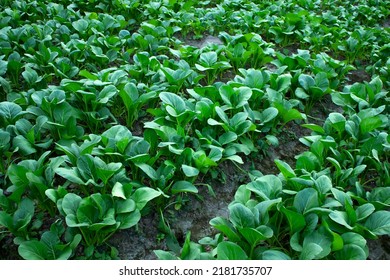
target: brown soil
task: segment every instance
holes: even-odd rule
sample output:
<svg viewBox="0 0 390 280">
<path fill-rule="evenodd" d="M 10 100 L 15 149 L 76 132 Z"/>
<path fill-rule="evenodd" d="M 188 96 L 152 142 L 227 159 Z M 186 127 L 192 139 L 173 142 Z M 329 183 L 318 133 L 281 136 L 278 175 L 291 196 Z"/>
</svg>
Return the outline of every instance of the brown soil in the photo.
<svg viewBox="0 0 390 280">
<path fill-rule="evenodd" d="M 366 72 L 363 70 L 353 70 L 348 73 L 347 78 L 348 78 L 350 83 L 352 84 L 357 82 L 362 83 L 365 81 L 370 81 L 371 79 L 370 75 Z"/>
</svg>

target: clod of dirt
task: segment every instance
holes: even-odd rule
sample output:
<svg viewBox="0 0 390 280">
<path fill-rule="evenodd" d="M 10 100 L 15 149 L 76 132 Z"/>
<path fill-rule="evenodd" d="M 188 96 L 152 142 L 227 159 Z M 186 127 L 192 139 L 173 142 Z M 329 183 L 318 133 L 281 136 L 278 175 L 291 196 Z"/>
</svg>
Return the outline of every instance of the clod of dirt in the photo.
<svg viewBox="0 0 390 280">
<path fill-rule="evenodd" d="M 186 39 L 184 41 L 185 44 L 199 48 L 203 48 L 210 44 L 223 45 L 223 43 L 218 37 L 210 35 L 207 35 L 200 40 Z"/>
<path fill-rule="evenodd" d="M 388 236 L 381 236 L 379 239 L 375 240 L 368 240 L 369 254 L 369 255 L 368 259 L 375 260 L 389 260 L 390 258 L 390 237 Z"/>
<path fill-rule="evenodd" d="M 347 77 L 349 80 L 351 84 L 355 83 L 357 82 L 362 83 L 365 81 L 370 81 L 371 79 L 370 75 L 363 70 L 353 70 L 348 73 Z"/>
</svg>

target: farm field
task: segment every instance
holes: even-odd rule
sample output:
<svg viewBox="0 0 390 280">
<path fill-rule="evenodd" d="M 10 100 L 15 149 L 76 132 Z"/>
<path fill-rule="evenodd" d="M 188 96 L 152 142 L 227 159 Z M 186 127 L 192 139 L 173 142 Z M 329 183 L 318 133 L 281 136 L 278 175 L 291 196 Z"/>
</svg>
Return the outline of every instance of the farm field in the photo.
<svg viewBox="0 0 390 280">
<path fill-rule="evenodd" d="M 57 259 L 138 259 L 229 260 L 315 259 L 340 260 L 390 259 L 390 138 L 389 134 L 390 44 L 390 1 L 315 1 L 311 0 L 259 1 L 235 0 L 185 1 L 171 0 L 149 1 L 134 0 L 24 1 L 0 0 L 0 259 L 52 260 Z"/>
</svg>

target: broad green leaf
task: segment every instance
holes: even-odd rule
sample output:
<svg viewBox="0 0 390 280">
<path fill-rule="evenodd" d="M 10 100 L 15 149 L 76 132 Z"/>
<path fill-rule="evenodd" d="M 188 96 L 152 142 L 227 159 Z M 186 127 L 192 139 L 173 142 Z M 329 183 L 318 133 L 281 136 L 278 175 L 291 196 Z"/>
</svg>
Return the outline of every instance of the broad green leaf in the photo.
<svg viewBox="0 0 390 280">
<path fill-rule="evenodd" d="M 319 206 L 318 197 L 318 193 L 315 189 L 311 188 L 307 188 L 300 191 L 295 195 L 293 205 L 298 211 L 299 213 L 304 214 L 309 210 L 314 207 L 315 207 Z"/>
<path fill-rule="evenodd" d="M 335 222 L 351 230 L 354 228 L 349 224 L 349 219 L 347 213 L 343 211 L 333 210 L 329 215 L 330 218 Z"/>
<path fill-rule="evenodd" d="M 374 205 L 370 203 L 366 203 L 356 208 L 357 221 L 360 221 L 365 219 L 375 211 L 375 209 Z"/>
<path fill-rule="evenodd" d="M 136 211 L 130 213 L 122 214 L 118 214 L 116 217 L 116 221 L 120 223 L 120 225 L 118 229 L 127 229 L 132 227 L 136 225 L 140 220 L 141 219 L 141 215 L 140 210 L 137 209 Z"/>
<path fill-rule="evenodd" d="M 223 233 L 230 241 L 237 242 L 240 240 L 240 237 L 231 223 L 225 219 L 221 217 L 217 217 L 210 220 L 210 225 L 212 226 Z"/>
<path fill-rule="evenodd" d="M 107 164 L 104 161 L 97 157 L 95 157 L 94 160 L 96 167 L 97 176 L 102 180 L 105 185 L 106 185 L 109 179 L 122 168 L 122 163 L 115 162 L 111 162 Z"/>
<path fill-rule="evenodd" d="M 253 192 L 258 195 L 263 199 L 265 200 L 269 200 L 279 198 L 280 194 L 282 191 L 282 183 L 279 178 L 274 175 L 265 175 L 248 184 L 247 185 L 247 189 Z"/>
<path fill-rule="evenodd" d="M 300 255 L 300 259 L 303 260 L 311 260 L 316 259 L 318 255 L 320 255 L 323 250 L 323 249 L 320 245 L 313 243 L 306 243 L 303 247 L 303 249 Z"/>
<path fill-rule="evenodd" d="M 177 257 L 173 254 L 169 252 L 161 250 L 155 250 L 153 251 L 159 260 L 178 260 L 178 257 Z"/>
<path fill-rule="evenodd" d="M 209 52 L 203 53 L 200 55 L 200 57 L 199 61 L 201 65 L 208 68 L 212 68 L 216 63 L 218 58 L 217 53 L 213 51 Z M 198 70 L 202 71 L 202 70 L 198 68 Z"/>
<path fill-rule="evenodd" d="M 80 175 L 75 167 L 71 169 L 59 167 L 55 171 L 58 175 L 68 180 L 73 183 L 81 185 L 84 185 L 85 183 L 80 177 Z"/>
<path fill-rule="evenodd" d="M 310 76 L 305 74 L 301 74 L 298 80 L 300 85 L 307 91 L 312 87 L 315 85 L 315 80 Z"/>
<path fill-rule="evenodd" d="M 241 185 L 237 190 L 234 196 L 234 200 L 245 205 L 247 203 L 251 196 L 251 192 L 247 189 L 245 185 Z"/>
<path fill-rule="evenodd" d="M 375 203 L 373 202 L 379 203 L 386 206 L 390 206 L 390 187 L 377 187 L 371 191 L 367 196 L 369 201 Z"/>
<path fill-rule="evenodd" d="M 324 195 L 328 193 L 332 188 L 332 183 L 331 179 L 327 176 L 325 175 L 323 175 L 321 176 L 315 180 L 315 184 L 319 192 Z"/>
<path fill-rule="evenodd" d="M 367 245 L 367 241 L 364 237 L 357 233 L 353 232 L 347 232 L 343 234 L 341 236 L 344 242 L 344 244 L 354 244 L 362 248 L 363 248 Z"/>
<path fill-rule="evenodd" d="M 168 113 L 174 117 L 176 117 L 186 111 L 186 106 L 184 100 L 179 96 L 173 93 L 169 92 L 163 92 L 159 94 L 160 99 L 162 100 L 165 105 L 170 106 L 173 110 L 168 111 Z"/>
<path fill-rule="evenodd" d="M 309 234 L 305 236 L 303 243 L 303 249 L 302 254 L 305 250 L 305 247 L 309 244 L 315 244 L 320 246 L 322 251 L 317 254 L 316 254 L 314 258 L 319 259 L 321 259 L 325 257 L 331 252 L 331 248 L 332 242 L 330 238 L 326 235 L 317 231 L 314 231 Z"/>
<path fill-rule="evenodd" d="M 76 215 L 77 211 L 82 200 L 82 198 L 81 197 L 77 195 L 72 193 L 69 193 L 64 196 L 64 197 L 61 205 L 62 209 L 66 215 L 70 215 L 71 214 Z"/>
<path fill-rule="evenodd" d="M 236 140 L 237 140 L 238 137 L 236 133 L 231 131 L 227 131 L 229 132 L 226 132 L 219 137 L 218 141 L 222 146 L 232 142 Z"/>
<path fill-rule="evenodd" d="M 281 205 L 280 210 L 286 217 L 288 221 L 290 228 L 291 234 L 293 234 L 300 231 L 306 226 L 306 222 L 304 216 L 301 214 L 294 211 L 288 209 Z"/>
<path fill-rule="evenodd" d="M 342 191 L 335 188 L 332 188 L 331 191 L 336 199 L 337 200 L 344 206 L 345 206 L 345 201 L 349 201 L 348 202 L 351 206 L 353 203 L 351 197 L 346 193 Z"/>
<path fill-rule="evenodd" d="M 346 119 L 345 118 L 342 114 L 335 112 L 331 112 L 333 113 L 330 113 L 328 118 L 329 120 L 332 124 L 335 129 L 340 132 L 343 132 L 345 128 Z"/>
<path fill-rule="evenodd" d="M 382 119 L 378 116 L 374 116 L 372 117 L 365 118 L 361 121 L 360 126 L 360 132 L 363 134 L 370 132 L 378 128 L 383 125 Z"/>
<path fill-rule="evenodd" d="M 390 234 L 390 212 L 388 211 L 382 210 L 374 213 L 369 216 L 365 223 L 365 227 L 371 231 L 373 233 L 377 235 L 386 235 Z"/>
<path fill-rule="evenodd" d="M 227 241 L 222 241 L 224 242 L 219 243 L 217 247 L 217 259 L 220 260 L 246 260 L 249 258 L 248 257 L 243 249 L 235 243 Z"/>
<path fill-rule="evenodd" d="M 363 248 L 358 246 L 354 244 L 347 244 L 345 245 L 344 245 L 343 249 L 337 252 L 336 253 L 335 255 L 336 259 L 341 260 L 366 260 L 368 256 Z"/>
<path fill-rule="evenodd" d="M 276 117 L 279 113 L 277 109 L 273 107 L 268 107 L 260 113 L 260 120 L 262 123 L 266 123 L 271 121 L 272 120 L 276 118 Z"/>
<path fill-rule="evenodd" d="M 267 250 L 262 253 L 262 259 L 265 260 L 291 260 L 291 258 L 287 255 L 284 253 L 277 250 L 271 249 L 269 250 Z"/>
<path fill-rule="evenodd" d="M 116 87 L 113 85 L 108 85 L 103 88 L 98 95 L 98 102 L 102 104 L 105 104 L 109 102 L 112 97 L 116 95 L 117 91 Z"/>
<path fill-rule="evenodd" d="M 274 161 L 278 168 L 286 179 L 291 178 L 296 176 L 294 170 L 285 162 L 278 159 L 274 159 L 276 160 Z"/>
<path fill-rule="evenodd" d="M 171 189 L 172 194 L 175 194 L 183 192 L 186 193 L 198 193 L 198 189 L 191 183 L 187 181 L 178 181 L 176 182 L 175 182 Z"/>
<path fill-rule="evenodd" d="M 230 205 L 229 208 L 229 213 L 230 221 L 237 227 L 242 227 L 240 228 L 249 227 L 254 227 L 255 225 L 255 217 L 252 211 L 247 207 L 239 203 L 235 203 L 237 204 Z"/>
<path fill-rule="evenodd" d="M 130 199 L 123 199 L 115 201 L 115 206 L 116 214 L 123 214 L 132 212 L 136 210 L 136 205 L 134 200 Z"/>
<path fill-rule="evenodd" d="M 122 184 L 120 182 L 116 182 L 112 189 L 111 193 L 113 197 L 118 197 L 124 199 L 126 199 L 126 194 Z"/>
<path fill-rule="evenodd" d="M 198 175 L 199 174 L 199 170 L 198 169 L 191 166 L 190 166 L 183 164 L 182 166 L 183 174 L 184 172 L 185 176 L 190 177 L 194 177 Z"/>
<path fill-rule="evenodd" d="M 141 210 L 143 209 L 148 202 L 157 197 L 161 195 L 161 191 L 157 191 L 148 187 L 142 187 L 138 189 L 137 189 L 132 196 L 132 198 L 136 203 L 138 209 Z"/>
<path fill-rule="evenodd" d="M 313 153 L 309 151 L 306 151 L 297 156 L 296 165 L 296 169 L 302 169 L 307 171 L 310 172 L 311 172 L 319 169 L 321 165 L 317 156 Z"/>
<path fill-rule="evenodd" d="M 21 244 L 18 248 L 18 253 L 26 260 L 48 260 L 48 252 L 46 246 L 42 243 L 37 240 L 32 240 L 30 241 L 26 241 Z"/>
<path fill-rule="evenodd" d="M 27 66 L 26 65 L 25 70 L 22 74 L 23 77 L 27 83 L 31 86 L 38 82 L 42 80 L 43 79 L 39 77 L 37 72 L 33 69 Z"/>
<path fill-rule="evenodd" d="M 89 24 L 87 23 L 89 22 L 84 19 L 80 19 L 78 20 L 73 22 L 72 25 L 80 34 L 84 34 L 85 33 L 87 29 Z"/>
<path fill-rule="evenodd" d="M 270 238 L 274 235 L 272 229 L 266 226 L 263 225 L 255 229 L 253 228 L 243 228 L 239 229 L 240 234 L 244 237 L 251 246 L 256 246 L 262 241 Z"/>
<path fill-rule="evenodd" d="M 5 119 L 10 123 L 14 123 L 18 117 L 24 114 L 24 113 L 21 107 L 17 104 L 12 102 L 4 101 L 0 103 L 0 117 L 4 118 Z"/>
<path fill-rule="evenodd" d="M 148 177 L 154 181 L 158 180 L 159 178 L 159 177 L 156 171 L 149 165 L 145 163 L 137 163 L 136 166 L 140 168 Z"/>
</svg>

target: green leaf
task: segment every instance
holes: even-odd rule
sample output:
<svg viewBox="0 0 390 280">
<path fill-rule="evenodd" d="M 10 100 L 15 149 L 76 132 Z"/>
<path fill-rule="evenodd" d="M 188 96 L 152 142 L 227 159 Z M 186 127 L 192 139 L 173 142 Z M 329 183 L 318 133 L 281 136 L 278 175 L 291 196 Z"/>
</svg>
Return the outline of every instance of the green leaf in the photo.
<svg viewBox="0 0 390 280">
<path fill-rule="evenodd" d="M 371 203 L 367 203 L 362 205 L 357 208 L 356 207 L 356 211 L 357 221 L 361 221 L 365 219 L 369 216 L 375 211 L 375 207 Z"/>
<path fill-rule="evenodd" d="M 239 229 L 240 234 L 244 237 L 251 246 L 256 246 L 262 241 L 270 238 L 274 235 L 272 229 L 264 225 L 261 226 L 255 229 L 253 228 L 243 228 Z"/>
<path fill-rule="evenodd" d="M 30 241 L 26 241 L 21 244 L 18 248 L 18 252 L 23 259 L 27 260 L 48 260 L 48 257 L 47 250 L 46 246 L 37 240 L 32 240 Z"/>
<path fill-rule="evenodd" d="M 153 251 L 159 260 L 178 260 L 178 257 L 177 257 L 173 254 L 172 253 L 161 250 L 155 250 Z"/>
<path fill-rule="evenodd" d="M 372 117 L 365 118 L 361 121 L 360 126 L 360 132 L 363 134 L 370 132 L 382 126 L 382 118 L 381 118 L 378 116 L 374 116 Z"/>
<path fill-rule="evenodd" d="M 212 226 L 223 233 L 228 239 L 234 242 L 238 242 L 240 240 L 240 236 L 238 234 L 235 229 L 230 222 L 225 219 L 221 217 L 217 217 L 210 220 L 210 225 Z"/>
<path fill-rule="evenodd" d="M 241 247 L 234 243 L 228 241 L 224 241 L 220 243 L 219 243 L 217 247 L 217 259 L 220 260 L 246 260 L 249 258 L 248 257 L 245 252 Z"/>
<path fill-rule="evenodd" d="M 42 78 L 39 77 L 37 72 L 33 69 L 27 66 L 26 65 L 25 70 L 22 74 L 23 77 L 30 86 L 31 86 L 36 83 L 40 81 L 41 81 Z"/>
<path fill-rule="evenodd" d="M 237 204 L 229 205 L 229 213 L 230 220 L 233 224 L 234 226 L 243 228 L 247 227 L 252 228 L 250 227 L 255 227 L 255 217 L 252 211 L 247 207 L 239 203 L 235 203 Z"/>
<path fill-rule="evenodd" d="M 161 192 L 148 187 L 142 187 L 138 189 L 137 189 L 132 196 L 132 198 L 136 203 L 138 209 L 141 210 L 143 209 L 148 202 L 157 197 L 161 195 Z"/>
<path fill-rule="evenodd" d="M 347 232 L 341 235 L 344 242 L 344 244 L 354 244 L 358 246 L 363 248 L 367 245 L 367 241 L 364 237 L 357 233 L 353 232 Z"/>
<path fill-rule="evenodd" d="M 122 214 L 118 214 L 116 218 L 116 221 L 120 223 L 120 225 L 118 229 L 127 229 L 132 227 L 136 225 L 140 220 L 141 219 L 141 215 L 140 210 L 137 209 L 136 211 L 130 213 Z"/>
<path fill-rule="evenodd" d="M 377 235 L 383 235 L 390 234 L 390 213 L 389 211 L 381 210 L 383 211 L 378 211 L 374 213 L 369 216 L 365 223 L 365 227 L 371 231 L 373 233 Z"/>
<path fill-rule="evenodd" d="M 237 140 L 238 137 L 237 134 L 231 131 L 227 131 L 229 132 L 226 132 L 219 137 L 218 142 L 219 142 L 221 146 L 225 145 L 234 141 Z"/>
<path fill-rule="evenodd" d="M 77 211 L 82 200 L 82 198 L 81 197 L 77 195 L 72 193 L 69 193 L 64 196 L 64 197 L 61 205 L 62 209 L 66 215 L 70 215 L 71 214 L 76 215 Z"/>
<path fill-rule="evenodd" d="M 335 129 L 340 132 L 343 132 L 345 128 L 346 119 L 345 118 L 342 114 L 335 112 L 331 112 L 333 113 L 330 113 L 328 118 L 329 120 L 332 124 Z"/>
<path fill-rule="evenodd" d="M 120 198 L 125 199 L 127 198 L 126 195 L 125 191 L 122 184 L 120 182 L 116 182 L 112 189 L 111 193 L 113 197 L 118 197 Z"/>
<path fill-rule="evenodd" d="M 296 177 L 294 170 L 285 162 L 278 159 L 274 159 L 276 160 L 274 161 L 280 171 L 286 179 Z"/>
<path fill-rule="evenodd" d="M 14 123 L 18 117 L 24 114 L 21 107 L 17 104 L 16 104 L 12 102 L 4 101 L 0 103 L 0 117 L 1 117 L 5 119 L 10 123 Z"/>
<path fill-rule="evenodd" d="M 300 259 L 303 260 L 311 260 L 316 259 L 317 256 L 320 255 L 323 250 L 323 248 L 317 244 L 313 243 L 306 243 L 303 247 L 303 249 L 300 255 Z"/>
<path fill-rule="evenodd" d="M 324 195 L 328 193 L 332 188 L 332 182 L 329 177 L 325 175 L 321 175 L 320 177 L 316 179 L 315 184 L 319 192 Z"/>
<path fill-rule="evenodd" d="M 117 214 L 123 214 L 132 212 L 136 210 L 136 205 L 134 200 L 130 199 L 123 199 L 115 201 L 115 209 Z"/>
<path fill-rule="evenodd" d="M 309 151 L 306 151 L 297 156 L 296 165 L 296 169 L 301 169 L 305 170 L 309 172 L 316 170 L 321 166 L 318 158 L 315 154 Z"/>
<path fill-rule="evenodd" d="M 80 19 L 72 23 L 72 25 L 80 34 L 84 34 L 86 31 L 88 27 L 88 21 L 87 21 L 83 19 Z"/>
<path fill-rule="evenodd" d="M 295 195 L 293 205 L 298 211 L 299 213 L 304 214 L 309 210 L 314 207 L 315 207 L 319 206 L 318 197 L 318 193 L 315 189 L 311 188 L 307 188 L 300 191 Z"/>
<path fill-rule="evenodd" d="M 336 259 L 341 260 L 366 260 L 368 256 L 363 248 L 360 247 L 354 244 L 347 244 L 345 245 L 344 245 L 343 249 L 337 252 L 336 253 L 335 255 Z"/>
<path fill-rule="evenodd" d="M 198 193 L 198 189 L 191 183 L 187 181 L 178 181 L 174 183 L 171 190 L 172 194 L 175 194 L 183 192 L 186 193 Z"/>
<path fill-rule="evenodd" d="M 149 165 L 145 163 L 137 163 L 136 166 L 140 168 L 148 177 L 154 181 L 158 180 L 159 178 L 159 177 L 156 171 Z"/>
<path fill-rule="evenodd" d="M 81 185 L 85 185 L 85 182 L 80 178 L 80 174 L 78 172 L 76 168 L 69 169 L 67 168 L 62 168 L 60 167 L 55 170 L 55 171 L 58 175 L 68 180 L 73 183 Z"/>
<path fill-rule="evenodd" d="M 276 108 L 272 107 L 269 107 L 267 108 L 261 112 L 259 116 L 260 120 L 263 124 L 269 122 L 274 119 L 275 119 L 279 112 Z"/>
<path fill-rule="evenodd" d="M 168 113 L 174 117 L 178 117 L 178 116 L 186 111 L 186 106 L 184 100 L 179 96 L 173 93 L 169 92 L 163 92 L 159 94 L 160 99 L 162 100 L 165 105 L 171 107 L 171 111 L 167 108 Z"/>
<path fill-rule="evenodd" d="M 336 199 L 337 200 L 344 206 L 345 206 L 345 201 L 349 201 L 347 202 L 351 205 L 353 204 L 352 200 L 350 196 L 344 192 L 335 188 L 332 188 L 331 191 Z"/>
<path fill-rule="evenodd" d="M 306 246 L 310 244 L 315 244 L 320 246 L 321 247 L 321 251 L 316 254 L 315 254 L 314 258 L 319 259 L 321 259 L 325 257 L 331 252 L 331 248 L 332 242 L 330 238 L 326 235 L 317 231 L 314 231 L 309 234 L 305 236 L 303 243 L 303 249 L 302 253 L 304 253 L 305 249 Z"/>
<path fill-rule="evenodd" d="M 116 95 L 117 91 L 116 87 L 113 85 L 108 85 L 103 88 L 98 95 L 98 102 L 102 104 L 105 104 L 109 102 L 112 97 Z"/>
<path fill-rule="evenodd" d="M 305 74 L 301 74 L 298 79 L 300 85 L 307 91 L 309 91 L 309 89 L 315 85 L 315 80 L 310 76 Z"/>
<path fill-rule="evenodd" d="M 265 260 L 291 260 L 291 258 L 287 255 L 284 253 L 277 250 L 271 249 L 269 250 L 267 250 L 262 253 L 262 259 Z"/>
<path fill-rule="evenodd" d="M 306 222 L 304 216 L 301 214 L 294 211 L 288 209 L 281 205 L 280 210 L 286 217 L 288 221 L 290 228 L 291 234 L 293 234 L 300 231 L 306 226 Z"/>
<path fill-rule="evenodd" d="M 349 221 L 347 213 L 342 211 L 334 210 L 329 215 L 330 218 L 335 222 L 339 224 L 344 226 L 349 229 L 352 230 L 353 228 L 349 223 Z"/>
<path fill-rule="evenodd" d="M 198 169 L 191 166 L 190 166 L 183 164 L 182 167 L 183 173 L 184 171 L 185 176 L 190 177 L 194 177 L 198 175 L 199 174 L 199 170 Z"/>
<path fill-rule="evenodd" d="M 201 54 L 199 60 L 201 65 L 207 68 L 211 68 L 216 64 L 218 57 L 216 52 L 212 51 L 210 52 L 206 52 Z M 203 71 L 205 70 L 200 69 L 197 67 L 198 70 Z"/>
<path fill-rule="evenodd" d="M 97 157 L 96 158 L 95 156 L 94 161 L 96 168 L 97 175 L 103 182 L 106 185 L 109 179 L 122 168 L 122 163 L 112 162 L 106 164 L 104 161 Z"/>
</svg>

